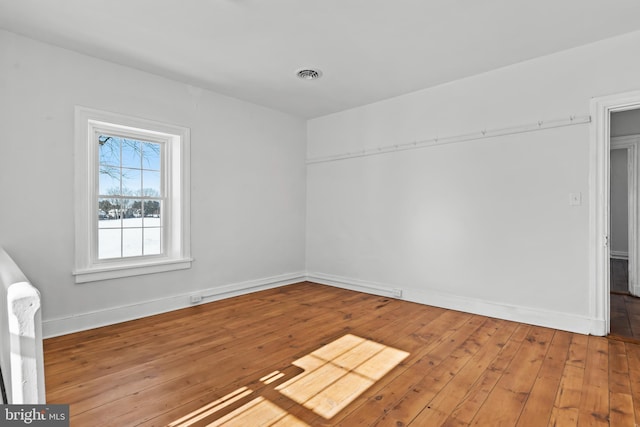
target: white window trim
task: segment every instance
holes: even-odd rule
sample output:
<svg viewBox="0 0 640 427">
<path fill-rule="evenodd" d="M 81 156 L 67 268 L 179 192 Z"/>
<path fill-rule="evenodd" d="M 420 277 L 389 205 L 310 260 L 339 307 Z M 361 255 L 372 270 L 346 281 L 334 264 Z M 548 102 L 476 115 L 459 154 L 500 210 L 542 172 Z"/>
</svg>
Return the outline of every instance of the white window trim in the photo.
<svg viewBox="0 0 640 427">
<path fill-rule="evenodd" d="M 188 128 L 77 106 L 75 110 L 75 249 L 76 255 L 74 275 L 76 283 L 80 283 L 171 271 L 190 268 L 192 260 L 190 250 L 190 132 Z M 160 138 L 166 141 L 164 166 L 166 170 L 165 191 L 169 202 L 165 208 L 167 220 L 166 224 L 166 252 L 161 256 L 138 257 L 106 260 L 97 260 L 97 208 L 94 203 L 97 195 L 97 147 L 92 144 L 94 131 L 105 124 L 109 127 L 115 127 L 157 133 Z"/>
</svg>

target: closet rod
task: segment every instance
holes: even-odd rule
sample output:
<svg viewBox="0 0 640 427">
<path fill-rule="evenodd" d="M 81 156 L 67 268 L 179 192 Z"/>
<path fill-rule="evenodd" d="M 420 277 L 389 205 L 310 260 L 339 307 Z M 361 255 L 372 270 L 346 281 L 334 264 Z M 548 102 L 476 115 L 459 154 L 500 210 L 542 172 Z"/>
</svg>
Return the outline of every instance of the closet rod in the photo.
<svg viewBox="0 0 640 427">
<path fill-rule="evenodd" d="M 400 151 L 417 149 L 435 146 L 476 140 L 509 135 L 569 126 L 590 123 L 592 118 L 588 115 L 582 116 L 571 116 L 566 119 L 560 119 L 540 121 L 535 123 L 497 129 L 487 130 L 472 133 L 439 138 L 435 138 L 407 143 L 384 146 L 357 151 L 328 156 L 307 159 L 306 163 L 311 164 L 322 163 L 361 157 L 385 154 Z"/>
</svg>

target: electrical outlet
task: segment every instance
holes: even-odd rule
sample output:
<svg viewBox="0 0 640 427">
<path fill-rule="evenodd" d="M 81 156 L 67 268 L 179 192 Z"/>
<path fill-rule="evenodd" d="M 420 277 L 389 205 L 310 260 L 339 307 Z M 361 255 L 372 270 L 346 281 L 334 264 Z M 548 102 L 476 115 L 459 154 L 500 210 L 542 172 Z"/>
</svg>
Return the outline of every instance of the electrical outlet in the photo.
<svg viewBox="0 0 640 427">
<path fill-rule="evenodd" d="M 402 297 L 402 289 L 396 288 L 395 287 L 392 291 L 392 293 L 393 297 L 398 298 Z"/>
<path fill-rule="evenodd" d="M 190 300 L 191 303 L 194 304 L 198 303 L 202 301 L 202 297 L 199 295 L 191 295 Z"/>
</svg>

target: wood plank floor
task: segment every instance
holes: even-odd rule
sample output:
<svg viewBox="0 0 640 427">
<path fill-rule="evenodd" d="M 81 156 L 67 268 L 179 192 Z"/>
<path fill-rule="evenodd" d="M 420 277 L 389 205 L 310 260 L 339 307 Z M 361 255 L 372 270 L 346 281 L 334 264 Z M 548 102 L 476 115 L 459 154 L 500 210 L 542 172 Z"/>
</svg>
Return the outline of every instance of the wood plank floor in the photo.
<svg viewBox="0 0 640 427">
<path fill-rule="evenodd" d="M 618 259 L 613 259 L 613 257 L 610 261 L 610 290 L 613 292 L 628 294 L 629 292 L 628 264 L 628 260 Z"/>
<path fill-rule="evenodd" d="M 626 340 L 633 342 L 640 342 L 640 298 L 630 295 L 628 289 L 628 260 L 611 259 L 610 268 L 610 336 L 617 339 Z"/>
<path fill-rule="evenodd" d="M 620 338 L 628 338 L 636 340 L 640 340 L 640 298 L 629 295 L 611 293 L 610 298 L 610 316 L 611 320 L 610 327 L 611 335 Z"/>
<path fill-rule="evenodd" d="M 301 283 L 88 331 L 45 340 L 45 366 L 48 403 L 70 403 L 72 426 L 164 426 L 181 427 L 206 425 L 275 426 L 546 426 L 635 426 L 640 420 L 640 345 L 547 329 L 309 283 Z"/>
</svg>

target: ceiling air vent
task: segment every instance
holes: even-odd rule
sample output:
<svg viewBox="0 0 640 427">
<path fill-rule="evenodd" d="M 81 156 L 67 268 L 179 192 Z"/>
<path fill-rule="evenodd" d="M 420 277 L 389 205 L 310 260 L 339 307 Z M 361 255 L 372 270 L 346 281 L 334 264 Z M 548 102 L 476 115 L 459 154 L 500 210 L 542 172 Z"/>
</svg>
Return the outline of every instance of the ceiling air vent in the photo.
<svg viewBox="0 0 640 427">
<path fill-rule="evenodd" d="M 313 80 L 318 79 L 322 76 L 322 72 L 320 70 L 308 69 L 302 69 L 297 72 L 297 76 L 302 79 L 307 80 Z"/>
</svg>

